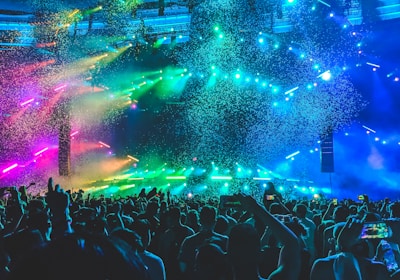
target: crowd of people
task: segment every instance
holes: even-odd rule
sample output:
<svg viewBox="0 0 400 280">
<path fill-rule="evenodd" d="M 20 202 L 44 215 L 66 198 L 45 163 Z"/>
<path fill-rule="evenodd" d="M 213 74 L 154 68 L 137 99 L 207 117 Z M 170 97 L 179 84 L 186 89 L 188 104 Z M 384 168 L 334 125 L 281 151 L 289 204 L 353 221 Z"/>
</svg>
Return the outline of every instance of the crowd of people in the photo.
<svg viewBox="0 0 400 280">
<path fill-rule="evenodd" d="M 223 280 L 281 279 L 286 280 L 377 279 L 399 279 L 400 251 L 400 203 L 389 199 L 371 202 L 366 195 L 363 201 L 324 199 L 316 200 L 298 199 L 285 199 L 270 181 L 261 199 L 242 193 L 204 198 L 195 196 L 185 199 L 154 189 L 147 192 L 143 189 L 136 195 L 116 198 L 94 197 L 81 190 L 77 192 L 66 191 L 49 177 L 46 196 L 35 196 L 28 193 L 26 186 L 5 188 L 1 191 L 0 220 L 1 237 L 0 250 L 0 279 L 113 279 L 168 280 L 194 279 Z"/>
</svg>

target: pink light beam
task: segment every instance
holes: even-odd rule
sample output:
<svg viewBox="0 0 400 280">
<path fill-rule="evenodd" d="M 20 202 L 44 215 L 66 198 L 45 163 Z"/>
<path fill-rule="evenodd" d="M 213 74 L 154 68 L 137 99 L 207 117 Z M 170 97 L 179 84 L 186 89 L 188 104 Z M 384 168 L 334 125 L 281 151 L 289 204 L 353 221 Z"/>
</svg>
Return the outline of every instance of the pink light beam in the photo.
<svg viewBox="0 0 400 280">
<path fill-rule="evenodd" d="M 67 84 L 62 84 L 64 85 L 61 85 L 54 89 L 55 92 L 56 90 L 56 92 L 66 88 L 67 86 Z"/>
<path fill-rule="evenodd" d="M 70 137 L 72 137 L 78 134 L 79 132 L 80 131 L 76 131 L 72 133 L 71 132 Z"/>
<path fill-rule="evenodd" d="M 2 173 L 6 173 L 15 168 L 18 167 L 18 163 L 16 163 L 12 165 L 4 169 L 3 169 Z"/>
<path fill-rule="evenodd" d="M 34 101 L 36 99 L 32 98 L 28 100 L 21 103 L 20 104 L 21 108 L 22 107 Z"/>
<path fill-rule="evenodd" d="M 38 156 L 43 153 L 49 149 L 48 147 L 45 148 L 35 153 L 34 152 L 34 156 Z"/>
<path fill-rule="evenodd" d="M 98 142 L 98 143 L 105 147 L 110 148 L 111 148 L 110 145 L 107 144 L 101 141 Z"/>
</svg>

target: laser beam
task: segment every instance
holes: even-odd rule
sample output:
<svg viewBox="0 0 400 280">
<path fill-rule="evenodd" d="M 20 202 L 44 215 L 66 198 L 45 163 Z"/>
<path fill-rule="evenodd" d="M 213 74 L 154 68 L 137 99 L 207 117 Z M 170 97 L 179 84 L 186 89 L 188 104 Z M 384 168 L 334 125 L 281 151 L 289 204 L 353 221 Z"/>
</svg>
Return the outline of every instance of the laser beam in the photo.
<svg viewBox="0 0 400 280">
<path fill-rule="evenodd" d="M 3 169 L 2 173 L 6 173 L 15 168 L 18 167 L 18 163 L 16 163 L 12 165 L 4 169 Z"/>
<path fill-rule="evenodd" d="M 286 155 L 286 159 L 292 158 L 293 157 L 300 153 L 300 151 L 297 151 L 293 153 L 287 156 Z"/>
</svg>

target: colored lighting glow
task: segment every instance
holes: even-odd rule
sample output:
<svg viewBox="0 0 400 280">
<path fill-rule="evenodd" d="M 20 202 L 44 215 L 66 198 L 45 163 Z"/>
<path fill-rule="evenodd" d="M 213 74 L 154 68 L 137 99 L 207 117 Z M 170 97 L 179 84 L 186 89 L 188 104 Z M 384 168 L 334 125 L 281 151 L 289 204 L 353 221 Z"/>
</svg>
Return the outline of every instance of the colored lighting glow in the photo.
<svg viewBox="0 0 400 280">
<path fill-rule="evenodd" d="M 132 160 L 136 162 L 140 162 L 138 161 L 140 160 L 132 156 L 128 155 L 127 157 Z"/>
<path fill-rule="evenodd" d="M 291 182 L 300 182 L 300 180 L 299 179 L 295 179 L 290 178 L 286 179 L 286 181 Z"/>
<path fill-rule="evenodd" d="M 18 164 L 16 163 L 12 165 L 4 169 L 3 169 L 2 173 L 6 173 L 15 168 L 18 167 Z"/>
<path fill-rule="evenodd" d="M 21 103 L 20 102 L 20 106 L 24 106 L 34 101 L 34 98 L 32 98 L 28 100 Z"/>
<path fill-rule="evenodd" d="M 79 11 L 80 13 L 79 9 L 76 9 L 68 15 L 68 17 L 72 17 L 78 13 Z"/>
<path fill-rule="evenodd" d="M 98 143 L 103 146 L 107 148 L 111 148 L 111 146 L 101 141 L 98 142 Z"/>
<path fill-rule="evenodd" d="M 34 152 L 34 156 L 38 156 L 43 153 L 49 149 L 48 147 L 45 148 L 35 153 Z"/>
<path fill-rule="evenodd" d="M 331 78 L 331 73 L 328 71 L 322 74 L 322 79 L 326 81 L 329 81 Z"/>
<path fill-rule="evenodd" d="M 66 88 L 67 86 L 68 85 L 65 84 L 61 85 L 54 89 L 54 91 L 59 91 Z"/>
<path fill-rule="evenodd" d="M 371 132 L 376 133 L 376 131 L 364 125 L 362 127 Z"/>
<path fill-rule="evenodd" d="M 235 73 L 235 78 L 238 79 L 240 79 L 241 76 L 238 72 L 236 75 Z"/>
<path fill-rule="evenodd" d="M 271 181 L 272 179 L 273 178 L 265 177 L 253 177 L 253 180 L 260 181 Z"/>
<path fill-rule="evenodd" d="M 72 137 L 78 134 L 79 132 L 80 131 L 76 131 L 72 133 L 71 132 L 70 137 Z"/>
<path fill-rule="evenodd" d="M 321 0 L 319 0 L 317 1 L 324 5 L 328 7 L 331 7 L 331 5 Z"/>
<path fill-rule="evenodd" d="M 232 180 L 232 176 L 211 176 L 211 179 L 214 180 Z"/>
<path fill-rule="evenodd" d="M 134 178 L 130 178 L 127 180 L 131 181 L 135 181 L 144 180 L 144 177 L 136 177 Z"/>
<path fill-rule="evenodd" d="M 291 89 L 285 92 L 285 96 L 286 95 L 295 91 L 300 88 L 298 87 L 298 85 L 297 87 Z"/>
<path fill-rule="evenodd" d="M 166 179 L 169 180 L 186 180 L 187 177 L 185 176 L 167 176 Z"/>
<path fill-rule="evenodd" d="M 297 151 L 285 157 L 287 159 L 291 158 L 299 154 L 300 152 L 301 151 Z"/>
<path fill-rule="evenodd" d="M 375 63 L 366 62 L 366 64 L 377 68 L 380 68 L 380 65 L 374 64 Z"/>
</svg>

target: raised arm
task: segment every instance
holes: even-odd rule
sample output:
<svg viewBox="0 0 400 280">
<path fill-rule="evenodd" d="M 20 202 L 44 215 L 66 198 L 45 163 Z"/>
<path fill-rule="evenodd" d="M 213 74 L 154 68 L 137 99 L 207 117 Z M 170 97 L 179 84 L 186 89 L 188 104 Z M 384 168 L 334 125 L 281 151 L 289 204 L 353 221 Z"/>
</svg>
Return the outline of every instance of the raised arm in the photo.
<svg viewBox="0 0 400 280">
<path fill-rule="evenodd" d="M 268 211 L 256 201 L 253 197 L 241 194 L 237 194 L 236 197 L 241 203 L 244 209 L 251 212 L 266 226 L 268 226 L 273 234 L 282 245 L 277 269 L 271 273 L 268 279 L 284 279 L 289 280 L 294 279 L 298 279 L 301 266 L 301 249 L 299 241 L 296 235 L 287 227 L 277 219 Z"/>
<path fill-rule="evenodd" d="M 67 232 L 72 232 L 71 223 L 72 220 L 70 216 L 69 206 L 70 200 L 69 195 L 63 190 L 59 184 L 53 186 L 53 179 L 51 176 L 48 181 L 48 191 L 46 195 L 46 203 L 50 209 L 52 226 L 53 227 L 52 232 L 52 236 L 58 236 L 62 235 Z"/>
</svg>

